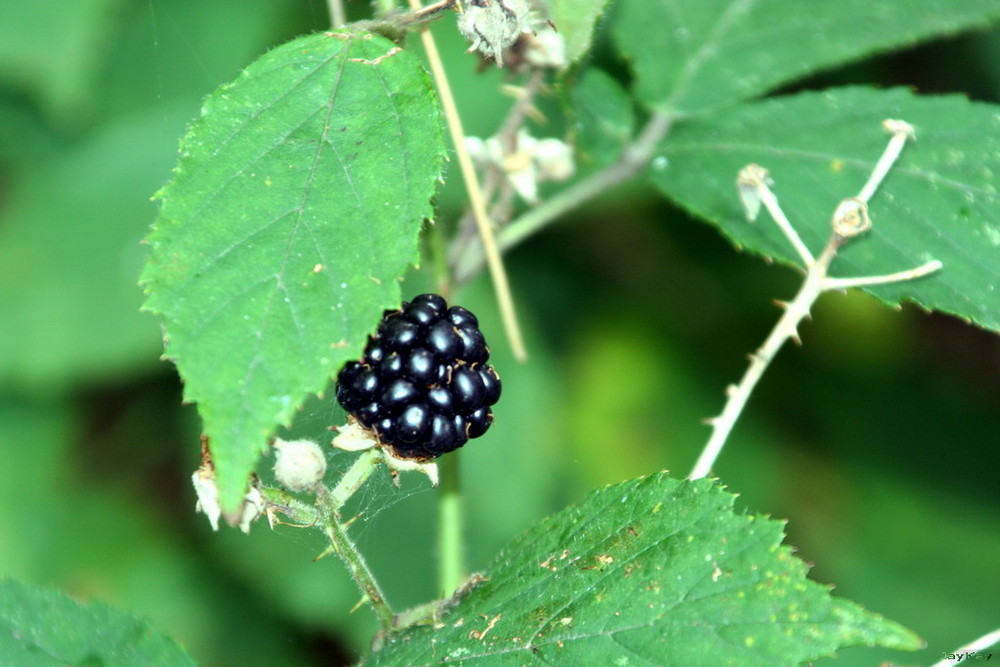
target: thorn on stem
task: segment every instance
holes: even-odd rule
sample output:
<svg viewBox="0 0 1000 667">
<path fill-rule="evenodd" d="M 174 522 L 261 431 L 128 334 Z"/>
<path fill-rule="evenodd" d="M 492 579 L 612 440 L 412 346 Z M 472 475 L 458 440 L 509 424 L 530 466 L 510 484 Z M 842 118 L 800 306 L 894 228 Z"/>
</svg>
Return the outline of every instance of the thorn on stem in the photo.
<svg viewBox="0 0 1000 667">
<path fill-rule="evenodd" d="M 366 595 L 361 597 L 357 603 L 349 610 L 349 613 L 352 614 L 356 611 L 362 606 L 369 601 L 369 596 Z"/>
</svg>

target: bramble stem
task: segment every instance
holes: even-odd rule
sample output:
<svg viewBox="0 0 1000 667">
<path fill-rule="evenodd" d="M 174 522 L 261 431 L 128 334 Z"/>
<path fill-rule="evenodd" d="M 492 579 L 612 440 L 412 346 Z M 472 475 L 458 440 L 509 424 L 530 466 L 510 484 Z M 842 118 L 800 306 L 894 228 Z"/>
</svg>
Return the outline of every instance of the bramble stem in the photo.
<svg viewBox="0 0 1000 667">
<path fill-rule="evenodd" d="M 857 287 L 870 286 L 894 282 L 906 281 L 922 277 L 939 270 L 943 267 L 943 263 L 937 260 L 932 260 L 916 268 L 885 275 L 849 278 L 827 278 L 823 283 L 823 290 L 839 290 Z"/>
<path fill-rule="evenodd" d="M 352 577 L 376 615 L 383 630 L 389 632 L 394 627 L 394 614 L 387 602 L 379 587 L 376 579 L 360 552 L 348 535 L 346 526 L 340 522 L 335 513 L 331 513 L 327 518 L 323 528 L 336 554 L 340 557 L 347 567 Z"/>
<path fill-rule="evenodd" d="M 362 555 L 347 533 L 347 526 L 341 521 L 340 512 L 347 500 L 366 482 L 382 460 L 382 454 L 376 447 L 362 452 L 341 478 L 333 490 L 326 494 L 322 488 L 316 499 L 320 505 L 324 523 L 323 530 L 329 540 L 334 553 L 338 555 L 345 564 L 364 598 L 371 606 L 383 629 L 386 633 L 393 628 L 394 614 L 379 587 L 376 578 Z"/>
<path fill-rule="evenodd" d="M 823 292 L 852 287 L 877 285 L 915 279 L 942 269 L 942 262 L 933 260 L 913 269 L 884 275 L 850 278 L 829 278 L 827 272 L 840 247 L 852 238 L 865 232 L 871 227 L 867 204 L 899 156 L 906 141 L 914 136 L 912 127 L 903 121 L 887 120 L 882 125 L 893 135 L 858 197 L 844 199 L 838 206 L 833 216 L 831 237 L 820 256 L 815 261 L 783 212 L 769 187 L 770 181 L 766 170 L 756 165 L 749 165 L 741 171 L 737 181 L 741 199 L 750 219 L 755 217 L 760 204 L 764 205 L 803 261 L 806 271 L 803 283 L 794 299 L 783 306 L 785 311 L 759 350 L 751 356 L 751 363 L 738 385 L 730 386 L 726 403 L 721 415 L 709 420 L 713 431 L 690 475 L 690 479 L 704 478 L 709 474 L 754 388 L 769 364 L 783 344 L 789 339 L 799 342 L 798 327 L 803 318 L 808 316 L 813 303 Z"/>
<path fill-rule="evenodd" d="M 767 187 L 770 182 L 769 175 L 766 169 L 757 165 L 747 165 L 740 173 L 737 179 L 737 185 L 745 204 L 748 197 L 764 205 L 780 229 L 799 255 L 805 267 L 811 266 L 815 261 L 810 251 L 785 215 L 772 191 Z M 758 207 L 754 206 L 752 211 L 748 210 L 748 219 L 752 222 L 756 217 Z"/>
<path fill-rule="evenodd" d="M 332 511 L 339 514 L 340 510 L 347 501 L 370 477 L 382 459 L 382 455 L 377 448 L 371 448 L 363 451 L 341 478 L 337 484 L 328 495 L 327 503 Z"/>
<path fill-rule="evenodd" d="M 463 526 L 458 451 L 450 456 L 443 458 L 440 463 L 441 477 L 439 504 L 438 551 L 439 564 L 438 571 L 438 579 L 441 597 L 448 597 L 466 580 L 462 539 Z"/>
<path fill-rule="evenodd" d="M 784 305 L 785 311 L 764 343 L 751 357 L 751 363 L 738 385 L 729 387 L 727 401 L 722 413 L 710 421 L 712 433 L 690 475 L 690 479 L 701 479 L 709 474 L 754 388 L 773 358 L 788 339 L 798 340 L 798 325 L 808 315 L 813 304 L 823 290 L 822 282 L 826 274 L 826 270 L 836 254 L 837 244 L 830 242 L 812 266 L 795 298 L 789 303 Z"/>
<path fill-rule="evenodd" d="M 886 119 L 882 124 L 884 129 L 890 132 L 892 136 L 885 150 L 873 169 L 872 173 L 860 192 L 857 198 L 864 202 L 868 202 L 884 179 L 902 151 L 907 141 L 915 138 L 915 133 L 913 127 L 904 121 L 891 119 Z"/>
<path fill-rule="evenodd" d="M 446 73 L 432 33 L 423 27 L 420 32 L 421 38 L 442 104 L 466 190 L 482 243 L 506 333 L 516 360 L 524 361 L 528 358 L 518 322 L 505 269 L 494 236 L 476 171 L 466 145 L 466 137 Z M 413 11 L 420 11 L 422 7 L 420 0 L 408 0 Z"/>
</svg>

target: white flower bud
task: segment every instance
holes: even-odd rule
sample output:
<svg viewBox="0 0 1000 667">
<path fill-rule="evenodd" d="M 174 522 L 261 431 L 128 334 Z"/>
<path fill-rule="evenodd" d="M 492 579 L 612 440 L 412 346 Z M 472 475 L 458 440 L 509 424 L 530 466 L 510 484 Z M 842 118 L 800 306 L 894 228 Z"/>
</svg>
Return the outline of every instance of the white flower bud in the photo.
<svg viewBox="0 0 1000 667">
<path fill-rule="evenodd" d="M 322 480 L 326 473 L 327 461 L 319 445 L 309 440 L 301 440 L 285 441 L 278 438 L 274 443 L 276 460 L 273 468 L 276 480 L 289 491 L 300 492 L 313 490 Z"/>
<path fill-rule="evenodd" d="M 570 178 L 575 170 L 572 148 L 561 140 L 553 138 L 547 138 L 538 141 L 534 151 L 534 157 L 538 170 L 538 180 L 564 181 Z"/>
</svg>

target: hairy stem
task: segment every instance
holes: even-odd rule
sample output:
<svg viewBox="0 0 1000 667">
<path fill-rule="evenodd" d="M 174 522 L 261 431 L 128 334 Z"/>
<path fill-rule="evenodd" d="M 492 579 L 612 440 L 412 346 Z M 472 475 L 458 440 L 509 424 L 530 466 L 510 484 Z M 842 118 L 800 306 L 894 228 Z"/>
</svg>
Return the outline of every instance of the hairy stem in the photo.
<svg viewBox="0 0 1000 667">
<path fill-rule="evenodd" d="M 338 514 L 344 505 L 349 499 L 370 477 L 377 467 L 378 463 L 382 460 L 382 456 L 377 448 L 372 448 L 363 451 L 341 478 L 337 485 L 329 492 L 326 504 L 333 512 Z"/>
<path fill-rule="evenodd" d="M 394 623 L 394 614 L 387 602 L 372 572 L 358 549 L 348 535 L 346 526 L 340 522 L 335 513 L 330 513 L 324 525 L 324 532 L 327 536 L 336 554 L 342 559 L 365 599 L 372 608 L 384 632 L 388 632 L 392 630 Z"/>
<path fill-rule="evenodd" d="M 332 551 L 338 555 L 345 564 L 365 600 L 372 608 L 383 630 L 388 633 L 394 626 L 394 614 L 383 595 L 375 577 L 361 553 L 348 535 L 346 524 L 342 522 L 340 513 L 347 500 L 366 482 L 382 460 L 382 456 L 378 449 L 372 448 L 362 452 L 342 477 L 334 489 L 328 492 L 321 488 L 317 498 L 323 517 L 323 530 L 330 542 Z"/>
</svg>

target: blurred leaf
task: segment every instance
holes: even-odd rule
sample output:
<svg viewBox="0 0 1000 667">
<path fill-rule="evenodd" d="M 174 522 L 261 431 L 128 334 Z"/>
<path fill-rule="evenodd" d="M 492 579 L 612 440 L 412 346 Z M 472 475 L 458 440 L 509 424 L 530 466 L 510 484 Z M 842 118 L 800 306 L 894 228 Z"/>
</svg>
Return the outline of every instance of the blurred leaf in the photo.
<svg viewBox="0 0 1000 667">
<path fill-rule="evenodd" d="M 0 560 L 4 574 L 25 577 L 31 567 L 36 572 L 45 568 L 53 558 L 65 551 L 60 526 L 64 501 L 59 494 L 67 489 L 65 470 L 69 465 L 75 413 L 72 404 L 62 400 L 48 401 L 36 404 L 0 393 Z"/>
<path fill-rule="evenodd" d="M 15 86 L 27 89 L 61 120 L 74 120 L 86 103 L 97 96 L 96 76 L 102 63 L 105 44 L 113 27 L 114 14 L 122 0 L 78 0 L 68 3 L 61 0 L 36 0 L 32 2 L 6 2 L 3 8 L 3 19 L 0 23 L 0 78 Z"/>
<path fill-rule="evenodd" d="M 602 12 L 607 0 L 550 0 L 549 5 L 551 14 L 551 18 L 556 29 L 565 41 L 567 61 L 573 62 L 587 52 L 590 47 L 595 22 Z"/>
<path fill-rule="evenodd" d="M 34 588 L 9 579 L 0 582 L 0 663 L 21 665 L 106 664 L 193 665 L 193 660 L 171 640 L 155 631 L 146 621 L 126 612 L 95 601 L 82 605 L 56 592 Z"/>
<path fill-rule="evenodd" d="M 104 378 L 130 371 L 142 358 L 152 363 L 159 347 L 157 325 L 138 311 L 143 300 L 134 283 L 143 263 L 142 237 L 154 212 L 148 194 L 169 172 L 172 148 L 177 140 L 172 127 L 163 122 L 164 109 L 131 117 L 118 118 L 74 147 L 29 167 L 11 181 L 0 216 L 0 307 L 5 323 L 0 329 L 0 380 L 38 389 L 56 389 L 83 378 Z"/>
<path fill-rule="evenodd" d="M 487 570 L 486 579 L 440 619 L 434 629 L 423 627 L 407 632 L 370 657 L 372 664 L 428 665 L 451 659 L 464 663 L 520 664 L 526 661 L 565 664 L 612 664 L 624 655 L 651 664 L 717 664 L 762 665 L 786 664 L 815 659 L 848 645 L 880 645 L 909 650 L 921 647 L 919 638 L 897 624 L 864 610 L 854 603 L 831 597 L 827 588 L 805 578 L 807 566 L 783 546 L 781 522 L 733 513 L 734 496 L 710 480 L 691 482 L 671 480 L 663 473 L 596 490 L 578 507 L 569 508 L 539 524 L 513 542 Z"/>
<path fill-rule="evenodd" d="M 237 80 L 214 93 L 184 140 L 176 178 L 162 191 L 163 209 L 149 240 L 153 251 L 142 280 L 150 296 L 146 307 L 164 315 L 167 351 L 185 379 L 186 399 L 196 402 L 211 440 L 224 506 L 235 507 L 266 439 L 278 424 L 288 422 L 309 393 L 321 392 L 341 364 L 358 353 L 382 309 L 399 304 L 398 278 L 417 257 L 417 241 L 423 219 L 433 215 L 429 202 L 439 174 L 443 151 L 437 104 L 425 72 L 412 56 L 381 37 L 341 33 L 312 35 L 289 42 L 258 59 Z"/>
<path fill-rule="evenodd" d="M 989 328 L 1000 329 L 1000 203 L 994 175 L 1000 172 L 998 107 L 970 102 L 960 97 L 920 97 L 901 89 L 880 91 L 864 88 L 848 88 L 767 100 L 708 116 L 679 126 L 654 160 L 650 176 L 659 189 L 692 212 L 718 225 L 735 244 L 795 264 L 793 251 L 765 211 L 753 225 L 741 213 L 734 183 L 737 172 L 748 163 L 758 163 L 770 170 L 774 190 L 784 210 L 807 245 L 817 255 L 829 238 L 829 218 L 841 199 L 858 193 L 889 139 L 879 125 L 886 117 L 903 119 L 915 125 L 918 141 L 904 148 L 903 156 L 871 203 L 873 230 L 842 248 L 832 270 L 838 276 L 873 275 L 911 269 L 933 258 L 944 262 L 943 270 L 927 278 L 868 289 L 888 304 L 911 298 L 925 307 L 955 314 Z"/>
<path fill-rule="evenodd" d="M 569 96 L 577 149 L 585 163 L 598 166 L 611 163 L 619 157 L 623 149 L 634 135 L 635 116 L 631 100 L 626 92 L 616 80 L 598 68 L 586 68 L 580 78 L 570 86 Z"/>
<path fill-rule="evenodd" d="M 665 107 L 684 113 L 702 111 L 752 97 L 809 74 L 873 54 L 990 23 L 1000 17 L 1000 0 L 983 0 L 973 3 L 957 3 L 952 0 L 925 0 L 916 5 L 909 0 L 839 0 L 835 2 L 801 2 L 797 0 L 650 0 L 620 3 L 613 31 L 620 52 L 634 62 L 637 98 L 650 107 Z"/>
<path fill-rule="evenodd" d="M 191 118 L 192 112 L 220 83 L 231 79 L 268 48 L 305 32 L 306 27 L 296 24 L 295 14 L 308 12 L 307 3 L 258 3 L 248 12 L 244 0 L 214 0 L 210 2 L 149 1 L 127 3 L 118 14 L 119 27 L 105 53 L 105 65 L 100 89 L 102 107 L 111 113 L 162 106 L 164 100 L 174 103 L 185 101 L 189 104 L 179 119 L 177 135 L 182 135 Z"/>
<path fill-rule="evenodd" d="M 1000 579 L 994 575 L 1000 562 L 1000 532 L 996 530 L 997 494 L 955 494 L 955 488 L 942 488 L 928 495 L 928 486 L 938 480 L 916 483 L 899 474 L 898 467 L 859 467 L 854 458 L 832 476 L 834 487 L 821 486 L 812 478 L 813 486 L 837 492 L 827 501 L 809 502 L 809 519 L 797 522 L 796 532 L 813 547 L 808 551 L 822 554 L 822 562 L 816 565 L 837 582 L 841 595 L 862 594 L 871 603 L 918 630 L 928 643 L 926 650 L 907 658 L 906 663 L 930 665 L 939 660 L 944 649 L 951 651 L 995 626 L 996 601 L 1000 595 Z M 883 650 L 857 650 L 859 666 L 881 664 L 894 659 Z M 840 512 L 830 516 L 833 507 Z"/>
<path fill-rule="evenodd" d="M 95 413 L 65 399 L 36 401 L 14 398 L 0 393 L 0 563 L 4 574 L 24 581 L 49 584 L 80 598 L 104 600 L 133 611 L 166 632 L 206 664 L 303 664 L 308 648 L 288 638 L 300 632 L 271 600 L 264 597 L 230 565 L 203 550 L 224 548 L 203 517 L 194 513 L 194 495 L 187 483 L 175 490 L 164 470 L 175 470 L 163 449 L 151 454 L 149 446 L 163 444 L 164 431 L 171 433 L 174 416 L 158 401 L 155 426 L 121 434 L 132 448 L 118 449 L 106 441 L 114 436 L 106 432 L 82 446 L 80 421 L 94 418 Z M 258 537 L 269 532 L 258 524 L 249 539 L 235 530 L 241 552 L 267 563 L 283 562 L 280 574 L 268 580 L 303 579 L 302 572 L 318 567 L 309 562 L 310 552 L 263 553 L 255 551 Z M 118 661 L 103 664 L 160 664 L 143 661 Z M 327 587 L 316 585 L 314 595 L 326 595 Z M 25 664 L 0 658 L 0 665 Z M 157 402 L 147 394 L 143 400 Z"/>
</svg>

